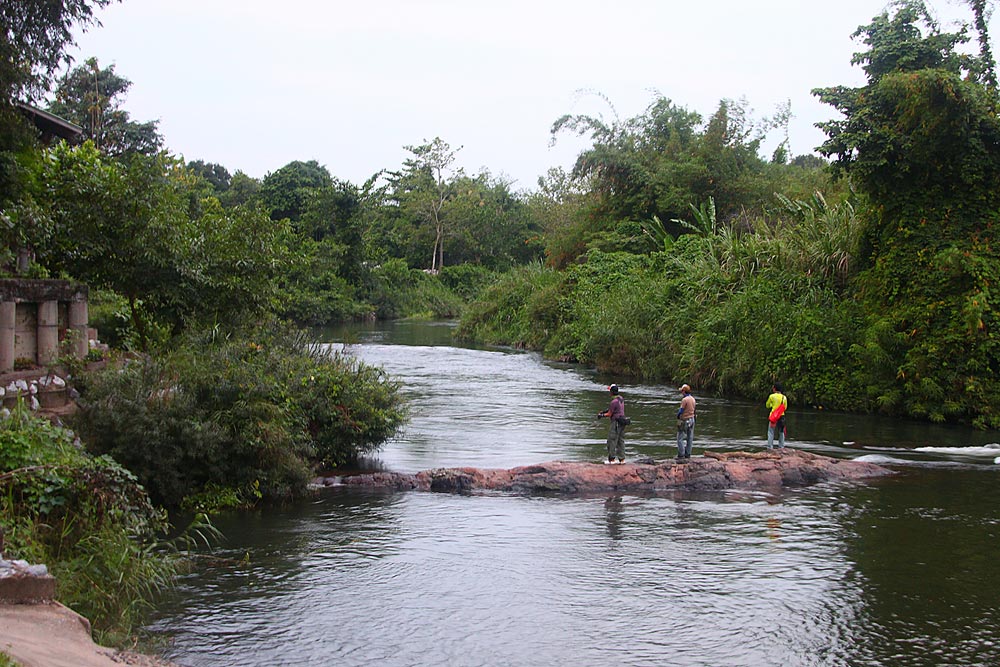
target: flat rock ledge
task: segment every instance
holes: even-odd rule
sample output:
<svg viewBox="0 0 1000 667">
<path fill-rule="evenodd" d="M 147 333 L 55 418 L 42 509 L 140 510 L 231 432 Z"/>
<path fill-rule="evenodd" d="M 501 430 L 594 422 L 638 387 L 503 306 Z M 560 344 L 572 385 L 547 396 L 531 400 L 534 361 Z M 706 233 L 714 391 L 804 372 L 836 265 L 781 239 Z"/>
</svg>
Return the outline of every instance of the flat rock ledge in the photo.
<svg viewBox="0 0 1000 667">
<path fill-rule="evenodd" d="M 659 462 L 647 459 L 619 464 L 556 461 L 506 469 L 486 469 L 469 467 L 433 469 L 412 474 L 381 472 L 317 479 L 316 484 L 322 486 L 349 486 L 458 493 L 481 491 L 494 491 L 528 494 L 558 493 L 577 494 L 612 492 L 710 491 L 731 489 L 762 490 L 809 485 L 829 481 L 843 481 L 882 477 L 893 473 L 888 469 L 873 463 L 838 459 L 789 449 L 779 451 L 710 453 L 690 458 L 686 463 L 670 460 Z"/>
</svg>

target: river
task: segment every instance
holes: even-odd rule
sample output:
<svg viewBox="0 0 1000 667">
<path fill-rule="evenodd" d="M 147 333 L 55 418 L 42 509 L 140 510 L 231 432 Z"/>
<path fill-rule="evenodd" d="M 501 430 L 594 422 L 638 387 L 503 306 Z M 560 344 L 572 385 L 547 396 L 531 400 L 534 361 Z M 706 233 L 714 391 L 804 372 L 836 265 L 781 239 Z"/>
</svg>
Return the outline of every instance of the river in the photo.
<svg viewBox="0 0 1000 667">
<path fill-rule="evenodd" d="M 288 507 L 215 518 L 226 540 L 160 604 L 148 629 L 168 642 L 166 656 L 189 667 L 302 665 L 465 666 L 593 665 L 874 666 L 1000 665 L 1000 496 L 999 433 L 840 413 L 792 405 L 788 415 L 789 446 L 836 457 L 879 460 L 900 473 L 888 479 L 845 485 L 830 484 L 775 493 L 673 493 L 659 496 L 533 497 L 330 489 L 317 499 Z M 633 424 L 625 436 L 628 456 L 671 457 L 677 388 L 602 376 L 573 365 L 546 362 L 534 353 L 454 346 L 449 323 L 397 323 L 327 332 L 331 345 L 382 367 L 404 382 L 412 416 L 408 427 L 364 467 L 408 472 L 450 466 L 509 467 L 551 460 L 602 460 L 607 423 L 593 418 L 608 403 L 607 383 L 619 382 Z M 694 451 L 756 449 L 764 445 L 766 389 L 755 403 L 701 396 L 694 387 L 699 406 Z"/>
</svg>

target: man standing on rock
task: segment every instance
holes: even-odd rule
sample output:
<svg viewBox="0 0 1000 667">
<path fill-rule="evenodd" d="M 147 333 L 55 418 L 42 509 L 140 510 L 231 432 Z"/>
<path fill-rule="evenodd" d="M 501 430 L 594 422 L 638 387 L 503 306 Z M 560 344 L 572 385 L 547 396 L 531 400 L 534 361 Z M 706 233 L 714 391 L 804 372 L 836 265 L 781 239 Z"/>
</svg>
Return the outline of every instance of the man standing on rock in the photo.
<svg viewBox="0 0 1000 667">
<path fill-rule="evenodd" d="M 690 386 L 685 383 L 680 387 L 679 392 L 683 395 L 677 413 L 677 461 L 686 463 L 691 457 L 693 441 L 693 432 L 695 423 L 696 401 L 692 395 Z"/>
<path fill-rule="evenodd" d="M 785 445 L 785 412 L 787 408 L 787 398 L 782 392 L 782 385 L 776 381 L 772 388 L 772 392 L 766 401 L 765 406 L 769 411 L 769 420 L 767 432 L 767 449 L 773 449 L 774 434 L 778 433 L 779 447 L 783 449 Z"/>
<path fill-rule="evenodd" d="M 598 418 L 608 417 L 610 421 L 609 432 L 607 442 L 608 463 L 613 463 L 617 456 L 618 463 L 624 463 L 625 452 L 624 447 L 624 431 L 628 423 L 624 410 L 624 400 L 619 394 L 619 387 L 615 384 L 611 384 L 608 388 L 612 396 L 610 407 L 606 410 L 598 413 Z"/>
</svg>

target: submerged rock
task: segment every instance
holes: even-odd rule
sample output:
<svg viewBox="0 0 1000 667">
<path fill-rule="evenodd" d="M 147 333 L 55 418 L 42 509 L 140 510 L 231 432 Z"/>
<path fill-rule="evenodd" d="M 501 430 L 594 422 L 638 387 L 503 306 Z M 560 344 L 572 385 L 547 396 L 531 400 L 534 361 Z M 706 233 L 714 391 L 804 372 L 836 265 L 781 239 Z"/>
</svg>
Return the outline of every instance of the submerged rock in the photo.
<svg viewBox="0 0 1000 667">
<path fill-rule="evenodd" d="M 508 469 L 446 468 L 424 471 L 413 474 L 381 472 L 318 480 L 324 486 L 335 484 L 365 487 L 450 492 L 501 491 L 525 494 L 544 493 L 589 493 L 613 491 L 650 492 L 677 490 L 773 489 L 839 480 L 855 480 L 890 475 L 891 471 L 874 463 L 832 458 L 786 448 L 781 451 L 715 453 L 711 451 L 683 462 L 672 460 L 657 463 L 631 462 L 612 464 L 556 461 Z"/>
</svg>

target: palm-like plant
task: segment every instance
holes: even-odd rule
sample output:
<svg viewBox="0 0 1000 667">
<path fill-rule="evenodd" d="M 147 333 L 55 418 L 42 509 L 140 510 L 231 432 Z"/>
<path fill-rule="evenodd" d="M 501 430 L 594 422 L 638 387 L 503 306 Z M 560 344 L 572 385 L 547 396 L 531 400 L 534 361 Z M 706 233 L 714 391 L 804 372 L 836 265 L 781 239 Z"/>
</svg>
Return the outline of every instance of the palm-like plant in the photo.
<svg viewBox="0 0 1000 667">
<path fill-rule="evenodd" d="M 718 225 L 715 202 L 713 197 L 709 196 L 707 202 L 703 202 L 697 207 L 691 203 L 688 204 L 693 214 L 694 222 L 690 222 L 680 219 L 672 219 L 671 221 L 693 231 L 702 236 L 712 236 L 718 232 Z"/>
</svg>

